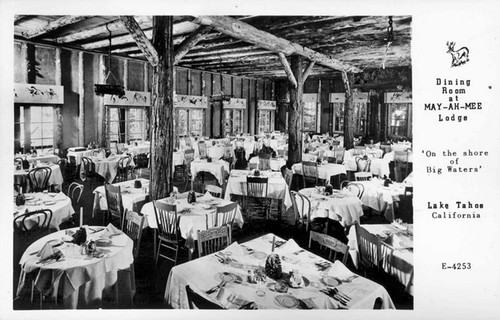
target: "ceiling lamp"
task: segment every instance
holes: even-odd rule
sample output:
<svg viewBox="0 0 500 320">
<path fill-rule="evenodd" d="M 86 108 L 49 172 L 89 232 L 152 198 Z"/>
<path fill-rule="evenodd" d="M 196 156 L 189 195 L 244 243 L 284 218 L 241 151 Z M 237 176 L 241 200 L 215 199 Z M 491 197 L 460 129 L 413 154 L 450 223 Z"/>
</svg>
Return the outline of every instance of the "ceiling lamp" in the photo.
<svg viewBox="0 0 500 320">
<path fill-rule="evenodd" d="M 120 98 L 126 94 L 124 88 L 112 73 L 111 70 L 111 48 L 112 34 L 108 27 L 108 24 L 106 24 L 106 28 L 109 33 L 109 38 L 108 61 L 108 72 L 104 80 L 104 84 L 95 84 L 95 94 L 99 96 L 103 96 L 106 94 L 112 95 L 116 95 Z M 116 84 L 107 84 L 106 82 L 110 75 L 111 75 L 114 80 Z"/>
</svg>

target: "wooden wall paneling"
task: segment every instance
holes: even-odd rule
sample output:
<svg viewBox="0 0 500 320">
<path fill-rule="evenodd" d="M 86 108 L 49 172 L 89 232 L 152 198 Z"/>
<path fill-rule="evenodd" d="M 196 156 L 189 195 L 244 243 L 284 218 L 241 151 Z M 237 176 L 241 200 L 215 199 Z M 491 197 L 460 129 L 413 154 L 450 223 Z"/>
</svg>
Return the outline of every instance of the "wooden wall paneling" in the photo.
<svg viewBox="0 0 500 320">
<path fill-rule="evenodd" d="M 252 80 L 245 78 L 241 78 L 242 84 L 242 88 L 241 97 L 245 99 L 247 99 L 247 107 L 244 111 L 243 113 L 244 115 L 244 119 L 249 119 L 249 108 L 250 82 Z M 250 132 L 249 131 L 249 121 L 244 120 L 243 123 L 243 131 L 246 133 Z"/>
<path fill-rule="evenodd" d="M 98 61 L 95 61 L 95 54 L 90 54 L 84 53 L 83 57 L 84 73 L 83 77 L 84 97 L 85 118 L 84 135 L 86 143 L 99 140 L 97 121 L 99 113 L 99 110 L 96 103 L 94 89 L 95 77 L 95 73 L 98 72 Z"/>
<path fill-rule="evenodd" d="M 220 130 L 221 126 L 221 111 L 222 106 L 220 102 L 217 101 L 212 104 L 211 116 L 212 120 L 212 130 L 211 134 L 215 137 L 220 136 L 221 132 Z M 220 95 L 222 88 L 222 76 L 219 74 L 212 74 L 212 95 Z"/>
<path fill-rule="evenodd" d="M 202 94 L 202 73 L 199 71 L 195 70 L 191 70 L 191 89 L 190 94 L 192 95 L 201 96 Z"/>
<path fill-rule="evenodd" d="M 329 98 L 330 90 L 329 92 L 330 86 L 328 80 L 324 79 L 325 80 L 320 80 L 320 88 L 321 88 L 319 97 L 321 114 L 320 121 L 320 133 L 332 132 L 332 118 L 333 114 L 330 105 Z"/>
<path fill-rule="evenodd" d="M 147 74 L 148 82 L 147 90 L 146 91 L 152 92 L 153 80 L 153 69 L 151 65 L 150 64 L 146 64 L 147 66 L 147 70 L 148 70 Z"/>
<path fill-rule="evenodd" d="M 232 81 L 233 77 L 231 75 L 223 74 L 222 76 L 221 87 L 221 91 L 226 95 L 232 96 L 233 92 L 233 88 Z M 218 119 L 220 127 L 220 134 L 218 134 L 222 137 L 224 135 L 225 131 L 225 121 L 224 110 L 222 106 L 222 103 L 220 103 L 220 118 Z"/>
<path fill-rule="evenodd" d="M 256 80 L 256 94 L 254 103 L 252 107 L 254 108 L 255 116 L 254 127 L 255 125 L 255 132 L 257 135 L 259 128 L 259 112 L 257 108 L 258 99 L 259 100 L 264 100 L 265 98 L 265 82 L 262 80 Z"/>
<path fill-rule="evenodd" d="M 256 124 L 257 118 L 256 111 L 257 97 L 256 99 L 257 89 L 257 81 L 253 79 L 249 80 L 250 85 L 249 88 L 248 111 L 249 111 L 248 117 L 248 121 L 249 133 L 252 135 L 254 135 L 256 131 Z"/>
<path fill-rule="evenodd" d="M 34 60 L 30 61 L 34 70 L 36 77 L 35 83 L 40 84 L 46 84 L 48 85 L 55 84 L 55 48 L 51 47 L 39 46 L 35 46 L 35 55 Z"/>
<path fill-rule="evenodd" d="M 176 68 L 175 77 L 175 84 L 176 82 L 175 93 L 178 94 L 187 95 L 188 93 L 188 70 L 186 69 L 180 68 Z"/>
<path fill-rule="evenodd" d="M 99 100 L 98 105 L 99 114 L 98 119 L 98 127 L 100 130 L 100 145 L 105 147 L 109 147 L 108 130 L 107 108 L 104 103 L 104 97 L 98 97 Z M 98 60 L 98 83 L 103 84 L 106 76 L 107 71 L 106 58 L 104 55 L 99 55 Z"/>
<path fill-rule="evenodd" d="M 27 72 L 28 68 L 27 63 L 27 47 L 25 43 L 19 43 L 15 42 L 14 45 L 14 83 L 27 83 Z"/>
<path fill-rule="evenodd" d="M 129 90 L 129 68 L 129 61 L 128 59 L 124 59 L 123 62 L 123 78 L 118 80 L 123 84 L 124 90 Z"/>
<path fill-rule="evenodd" d="M 58 156 L 62 156 L 61 151 L 63 144 L 63 122 L 62 105 L 56 105 L 54 109 L 54 136 L 53 134 L 54 142 L 54 149 L 58 149 L 59 152 L 57 152 Z M 56 85 L 62 85 L 61 53 L 61 49 L 56 47 L 55 52 L 55 76 L 54 80 Z"/>
<path fill-rule="evenodd" d="M 207 72 L 203 72 L 201 73 L 202 81 L 202 95 L 206 96 L 208 97 L 212 95 L 213 89 L 212 74 Z M 209 98 L 209 102 L 207 108 L 205 112 L 205 134 L 206 136 L 210 136 L 212 131 L 212 104 Z"/>
<path fill-rule="evenodd" d="M 232 96 L 235 98 L 242 98 L 242 79 L 239 77 L 232 77 Z"/>
<path fill-rule="evenodd" d="M 26 46 L 25 56 L 26 64 L 27 75 L 26 76 L 26 83 L 30 83 L 35 84 L 37 79 L 37 75 L 36 54 L 36 49 L 35 45 L 28 43 Z"/>
<path fill-rule="evenodd" d="M 146 88 L 144 78 L 145 80 L 145 71 L 146 71 L 145 67 L 146 63 L 141 62 L 132 60 L 128 60 L 128 83 L 127 81 L 128 90 L 135 91 L 148 91 Z"/>
<path fill-rule="evenodd" d="M 309 79 L 305 81 L 304 86 L 304 92 L 305 94 L 312 93 L 319 93 L 319 79 L 315 78 L 311 79 Z"/>
<path fill-rule="evenodd" d="M 61 73 L 61 83 L 64 87 L 64 104 L 62 114 L 64 121 L 64 125 L 62 129 L 63 139 L 62 148 L 67 148 L 75 146 L 78 146 L 78 130 L 74 129 L 78 127 L 78 103 L 79 99 L 78 92 L 78 56 L 77 52 L 63 49 L 61 51 L 61 69 L 65 71 Z"/>
<path fill-rule="evenodd" d="M 275 130 L 278 130 L 282 132 L 286 132 L 287 112 L 288 105 L 287 102 L 287 80 L 281 80 L 276 82 L 275 83 L 275 98 L 277 102 L 276 123 Z"/>
<path fill-rule="evenodd" d="M 117 84 L 116 81 L 119 81 L 121 85 L 124 85 L 123 81 L 124 77 L 124 72 L 123 63 L 124 59 L 119 58 L 112 56 L 111 61 L 111 69 L 112 75 L 109 76 L 107 80 L 108 85 L 109 84 Z M 106 60 L 107 62 L 107 57 Z"/>
<path fill-rule="evenodd" d="M 79 110 L 78 115 L 78 142 L 80 146 L 85 146 L 85 98 L 84 75 L 84 64 L 83 66 L 84 61 L 83 56 L 84 54 L 81 50 L 78 54 L 78 96 L 79 94 L 78 107 Z"/>
</svg>

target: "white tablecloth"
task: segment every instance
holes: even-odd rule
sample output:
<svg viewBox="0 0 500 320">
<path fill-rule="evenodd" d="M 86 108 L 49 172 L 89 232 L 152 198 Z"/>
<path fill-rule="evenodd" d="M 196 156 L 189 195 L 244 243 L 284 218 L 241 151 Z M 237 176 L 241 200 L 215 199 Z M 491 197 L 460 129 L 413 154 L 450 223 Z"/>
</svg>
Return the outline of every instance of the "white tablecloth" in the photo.
<svg viewBox="0 0 500 320">
<path fill-rule="evenodd" d="M 371 181 L 356 182 L 364 185 L 364 192 L 361 199 L 363 204 L 383 214 L 387 221 L 392 222 L 394 219 L 394 198 L 399 199 L 399 195 L 404 193 L 405 184 L 394 182 L 387 187 L 384 187 L 384 180 L 382 179 L 373 178 Z"/>
<path fill-rule="evenodd" d="M 149 189 L 149 180 L 141 178 L 140 179 L 142 187 L 140 188 L 134 188 L 135 179 L 133 180 L 126 181 L 113 184 L 115 186 L 120 186 L 120 190 L 122 195 L 123 207 L 124 209 L 128 209 L 132 211 L 139 212 L 142 206 L 149 198 L 149 193 L 146 193 L 143 188 Z M 104 186 L 100 186 L 93 191 L 94 195 L 94 201 L 93 208 L 94 214 L 98 210 L 107 210 L 107 203 Z"/>
<path fill-rule="evenodd" d="M 222 167 L 225 175 L 229 174 L 229 163 L 223 160 L 217 160 L 213 159 L 212 162 L 207 162 L 207 160 L 200 160 L 198 159 L 191 162 L 191 172 L 193 179 L 198 172 L 208 172 L 214 175 L 217 179 L 220 185 L 223 185 L 225 177 L 222 174 Z"/>
<path fill-rule="evenodd" d="M 330 181 L 331 177 L 334 176 L 341 174 L 346 174 L 347 172 L 345 166 L 340 164 L 326 163 L 328 164 L 324 164 L 318 165 L 318 178 Z M 294 174 L 302 175 L 302 163 L 297 163 L 292 165 L 292 170 Z"/>
<path fill-rule="evenodd" d="M 207 148 L 207 155 L 212 158 L 215 159 L 219 159 L 223 157 L 224 155 L 224 146 L 211 146 Z"/>
<path fill-rule="evenodd" d="M 75 213 L 72 204 L 71 199 L 62 193 L 25 193 L 26 201 L 25 205 L 17 207 L 14 215 L 14 219 L 25 212 L 26 210 L 33 211 L 44 209 L 50 209 L 52 212 L 52 219 L 49 226 L 53 229 L 59 230 L 59 225 L 70 218 Z M 29 230 L 38 223 L 38 219 L 31 217 L 25 221 Z"/>
<path fill-rule="evenodd" d="M 355 222 L 359 222 L 362 215 L 363 217 L 362 203 L 360 198 L 338 192 L 331 196 L 323 196 L 317 192 L 316 188 L 306 188 L 299 191 L 299 192 L 307 197 L 311 202 L 311 220 L 315 218 L 323 218 L 327 217 L 333 220 L 338 221 L 345 227 L 353 225 Z"/>
<path fill-rule="evenodd" d="M 69 156 L 74 156 L 76 161 L 76 165 L 80 165 L 82 157 L 91 157 L 93 154 L 93 152 L 98 150 L 99 149 L 95 149 L 93 150 L 74 151 L 72 151 L 68 150 L 67 156 L 69 160 Z"/>
<path fill-rule="evenodd" d="M 393 161 L 394 161 L 394 151 L 392 151 L 384 155 L 383 159 L 384 159 L 390 162 Z M 409 152 L 408 157 L 408 162 L 411 163 L 413 162 L 413 153 Z"/>
<path fill-rule="evenodd" d="M 176 199 L 174 204 L 176 205 L 179 219 L 179 227 L 182 238 L 186 239 L 186 247 L 190 248 L 193 252 L 194 248 L 194 241 L 197 240 L 197 230 L 206 230 L 207 220 L 207 215 L 209 226 L 212 225 L 214 215 L 215 215 L 217 206 L 222 206 L 232 203 L 229 201 L 212 197 L 208 194 L 198 198 L 196 203 L 191 204 L 187 203 L 187 198 L 180 199 Z M 145 227 L 149 226 L 150 228 L 157 229 L 157 223 L 154 208 L 152 202 L 147 202 L 142 208 L 141 213 L 146 216 L 146 222 L 144 226 Z M 239 227 L 242 227 L 244 222 L 239 204 L 236 211 L 235 222 Z M 169 198 L 158 200 L 159 201 L 166 202 Z M 188 212 L 180 213 L 184 210 L 189 210 Z"/>
<path fill-rule="evenodd" d="M 385 176 L 389 177 L 390 172 L 389 165 L 389 161 L 384 157 L 383 159 L 375 158 L 369 156 L 371 162 L 370 167 L 370 172 L 381 177 Z M 344 165 L 348 171 L 357 171 L 357 167 L 356 158 L 351 156 L 349 156 L 344 158 Z"/>
<path fill-rule="evenodd" d="M 122 157 L 126 157 L 128 155 L 112 155 L 111 157 L 105 158 L 91 157 L 91 158 L 95 165 L 95 172 L 104 178 L 108 183 L 112 183 L 117 175 L 118 169 L 118 163 Z M 130 166 L 134 166 L 135 164 L 132 158 L 129 165 Z"/>
<path fill-rule="evenodd" d="M 124 149 L 125 149 L 126 152 L 132 154 L 132 156 L 135 156 L 136 154 L 149 153 L 150 153 L 150 144 L 138 144 L 137 146 L 135 145 L 125 145 Z"/>
<path fill-rule="evenodd" d="M 268 176 L 268 197 L 274 199 L 282 199 L 286 209 L 290 208 L 292 205 L 291 201 L 288 187 L 285 181 L 280 172 L 269 172 L 261 171 L 260 176 L 264 177 Z M 238 195 L 246 195 L 247 192 L 246 187 L 246 178 L 250 173 L 250 171 L 244 170 L 232 170 L 226 186 L 226 189 L 224 198 L 229 200 L 231 194 Z"/>
<path fill-rule="evenodd" d="M 56 163 L 60 159 L 57 155 L 53 154 L 37 154 L 37 156 L 33 157 L 30 154 L 26 155 L 24 154 L 20 154 L 22 155 L 15 155 L 14 158 L 18 158 L 19 157 L 26 160 L 31 163 L 32 162 L 36 162 L 38 161 L 43 162 L 47 162 Z"/>
<path fill-rule="evenodd" d="M 60 191 L 62 185 L 64 181 L 60 168 L 58 164 L 52 164 L 48 165 L 44 163 L 39 164 L 35 167 L 50 167 L 52 171 L 48 181 L 49 186 L 55 185 Z M 25 180 L 29 189 L 29 183 L 27 182 L 28 174 L 31 169 L 27 169 L 15 170 L 14 168 L 14 182 L 23 185 Z"/>
<path fill-rule="evenodd" d="M 101 258 L 95 258 L 80 254 L 80 246 L 70 243 L 65 243 L 57 248 L 63 253 L 64 258 L 58 261 L 44 265 L 35 263 L 40 260 L 36 255 L 31 253 L 39 251 L 47 241 L 56 239 L 60 240 L 64 235 L 66 231 L 59 231 L 41 238 L 29 246 L 23 255 L 19 263 L 21 267 L 20 281 L 18 287 L 18 293 L 22 290 L 26 274 L 32 273 L 36 275 L 35 285 L 37 289 L 48 295 L 56 296 L 58 292 L 57 288 L 61 287 L 62 303 L 64 307 L 73 309 L 91 307 L 96 308 L 101 307 L 103 291 L 107 290 L 113 293 L 112 286 L 117 284 L 121 307 L 132 307 L 132 300 L 135 293 L 135 280 L 133 266 L 133 242 L 127 235 L 123 234 L 112 238 L 112 245 L 98 248 L 106 254 Z M 93 234 L 87 233 L 87 239 L 96 239 L 105 232 L 104 230 Z M 98 230 L 103 227 L 93 227 Z"/>
<path fill-rule="evenodd" d="M 228 264 L 222 264 L 214 254 L 208 255 L 173 267 L 169 275 L 165 292 L 165 302 L 169 304 L 174 308 L 185 309 L 189 308 L 185 289 L 186 285 L 207 299 L 228 309 L 238 309 L 240 304 L 247 302 L 254 302 L 258 309 L 287 309 L 277 302 L 276 298 L 283 295 L 302 300 L 313 308 L 322 309 L 338 309 L 342 304 L 318 290 L 327 288 L 322 279 L 325 276 L 331 276 L 343 280 L 337 287 L 341 292 L 351 297 L 346 307 L 350 309 L 372 309 L 376 299 L 381 297 L 384 309 L 394 309 L 394 305 L 385 288 L 375 282 L 356 275 L 350 282 L 344 281 L 355 275 L 345 267 L 340 261 L 336 262 L 324 273 L 317 268 L 316 263 L 326 262 L 326 260 L 307 251 L 303 250 L 292 240 L 276 248 L 275 252 L 281 256 L 283 273 L 287 274 L 293 270 L 297 270 L 304 278 L 305 288 L 288 288 L 288 293 L 280 293 L 274 290 L 274 285 L 276 281 L 268 277 L 260 288 L 266 293 L 264 297 L 257 296 L 258 284 L 249 283 L 246 276 L 248 270 L 254 270 L 265 265 L 265 258 L 271 251 L 273 235 L 269 234 L 244 243 L 244 247 L 234 243 L 221 252 L 231 253 L 230 257 L 235 260 Z M 228 274 L 242 278 L 240 283 L 232 281 L 226 283 L 221 299 L 217 301 L 218 290 L 211 294 L 205 294 L 206 291 L 221 283 L 221 277 Z M 236 295 L 235 304 L 228 300 L 232 295 Z M 276 236 L 277 241 L 284 241 Z M 253 252 L 246 250 L 250 248 Z"/>
<path fill-rule="evenodd" d="M 285 165 L 286 165 L 286 160 L 283 158 L 271 158 L 270 161 L 270 167 L 272 171 L 280 171 L 281 167 Z M 252 157 L 249 161 L 249 163 L 256 164 L 258 165 L 259 161 L 259 157 Z"/>
<path fill-rule="evenodd" d="M 397 249 L 393 251 L 394 258 L 392 268 L 391 266 L 390 271 L 387 267 L 385 271 L 394 276 L 406 287 L 406 291 L 413 296 L 413 282 L 412 275 L 414 263 L 413 260 L 413 225 L 408 225 L 409 230 L 411 230 L 410 234 L 397 228 L 390 224 L 370 224 L 361 226 L 368 231 L 384 239 L 389 235 L 394 235 L 395 234 L 398 240 L 394 244 L 394 237 L 391 244 Z M 350 228 L 348 237 L 350 250 L 349 252 L 355 265 L 358 266 L 358 256 L 359 254 L 355 228 Z M 382 249 L 381 258 L 387 260 L 388 256 Z M 384 260 L 383 266 L 386 265 Z M 406 249 L 411 247 L 411 250 Z"/>
</svg>

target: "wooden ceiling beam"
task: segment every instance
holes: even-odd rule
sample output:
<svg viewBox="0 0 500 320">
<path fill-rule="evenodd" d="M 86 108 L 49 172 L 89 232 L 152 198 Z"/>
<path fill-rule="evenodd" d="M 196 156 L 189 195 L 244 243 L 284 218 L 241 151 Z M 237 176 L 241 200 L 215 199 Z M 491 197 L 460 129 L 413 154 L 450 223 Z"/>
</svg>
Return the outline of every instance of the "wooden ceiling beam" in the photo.
<svg viewBox="0 0 500 320">
<path fill-rule="evenodd" d="M 277 53 L 281 52 L 286 55 L 290 55 L 295 54 L 303 56 L 310 60 L 333 69 L 348 72 L 360 72 L 361 70 L 356 67 L 340 61 L 287 40 L 258 29 L 246 23 L 227 16 L 197 16 L 192 22 L 202 25 L 214 27 L 218 31 L 247 42 L 252 43 L 266 49 Z"/>
<path fill-rule="evenodd" d="M 15 15 L 14 18 L 14 24 L 20 23 L 18 22 L 22 20 L 23 20 L 31 16 L 29 15 Z"/>
<path fill-rule="evenodd" d="M 189 22 L 185 21 L 177 24 L 174 24 L 173 28 L 173 32 L 174 36 L 181 36 L 178 38 L 176 37 L 174 40 L 174 45 L 181 42 L 185 39 L 184 35 L 198 29 L 200 26 L 196 24 Z M 106 39 L 84 44 L 81 47 L 87 50 L 91 50 L 105 47 L 109 45 L 109 40 Z M 123 35 L 112 38 L 113 45 L 121 45 L 125 44 L 134 43 L 134 40 L 130 34 Z M 143 30 L 145 35 L 148 39 L 152 39 L 152 29 L 146 29 L 148 30 Z"/>
<path fill-rule="evenodd" d="M 24 32 L 22 34 L 25 38 L 30 39 L 37 37 L 50 32 L 69 25 L 91 18 L 91 16 L 64 16 L 62 17 L 47 23 L 45 26 L 38 29 L 33 30 Z"/>
<path fill-rule="evenodd" d="M 174 56 L 174 65 L 176 65 L 194 46 L 210 32 L 214 28 L 205 26 L 198 29 L 192 33 L 180 44 L 178 48 L 175 49 Z"/>
<path fill-rule="evenodd" d="M 283 67 L 287 77 L 294 87 L 297 87 L 298 85 L 296 78 L 294 76 L 290 66 L 286 57 L 283 52 L 278 52 L 278 55 L 280 62 L 281 63 Z"/>
<path fill-rule="evenodd" d="M 156 50 L 153 45 L 145 34 L 142 30 L 140 26 L 133 16 L 120 16 L 120 19 L 127 30 L 135 41 L 140 50 L 143 52 L 145 57 L 149 61 L 152 66 L 158 66 L 158 54 Z"/>
<path fill-rule="evenodd" d="M 57 43 L 68 43 L 88 39 L 93 37 L 106 36 L 111 32 L 122 32 L 123 28 L 123 23 L 119 20 L 118 20 L 96 27 L 91 27 L 85 28 L 80 31 L 68 34 L 68 35 L 56 38 L 55 41 Z M 147 16 L 135 16 L 137 23 L 143 28 L 151 28 L 151 17 Z"/>
<path fill-rule="evenodd" d="M 238 52 L 230 53 L 215 55 L 207 56 L 205 57 L 189 58 L 184 59 L 183 62 L 191 62 L 216 61 L 221 61 L 225 59 L 239 57 L 252 56 L 265 54 L 269 54 L 270 52 L 266 50 L 253 50 L 255 51 L 250 51 Z"/>
<path fill-rule="evenodd" d="M 232 46 L 232 48 L 228 48 L 216 50 L 204 50 L 198 51 L 193 50 L 189 52 L 186 56 L 186 58 L 191 58 L 209 56 L 213 55 L 229 53 L 244 52 L 251 52 L 260 49 L 258 46 L 251 45 L 251 47 L 245 44 L 241 46 Z"/>
</svg>

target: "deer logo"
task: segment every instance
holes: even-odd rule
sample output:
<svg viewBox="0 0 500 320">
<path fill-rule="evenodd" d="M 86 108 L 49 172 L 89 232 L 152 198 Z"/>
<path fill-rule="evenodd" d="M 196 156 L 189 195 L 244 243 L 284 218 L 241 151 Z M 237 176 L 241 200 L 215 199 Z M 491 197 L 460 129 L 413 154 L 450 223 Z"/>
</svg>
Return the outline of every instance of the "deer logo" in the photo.
<svg viewBox="0 0 500 320">
<path fill-rule="evenodd" d="M 463 47 L 457 50 L 454 49 L 455 45 L 455 42 L 447 42 L 447 45 L 448 49 L 447 53 L 451 53 L 452 59 L 451 67 L 456 67 L 461 65 L 464 64 L 469 61 L 469 50 L 467 47 Z"/>
</svg>

